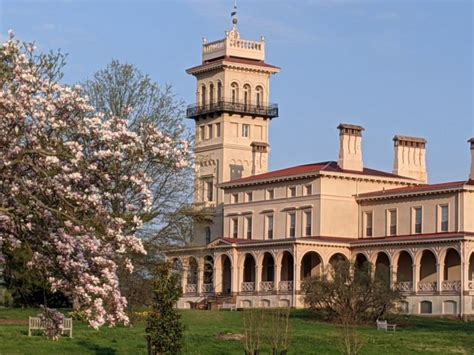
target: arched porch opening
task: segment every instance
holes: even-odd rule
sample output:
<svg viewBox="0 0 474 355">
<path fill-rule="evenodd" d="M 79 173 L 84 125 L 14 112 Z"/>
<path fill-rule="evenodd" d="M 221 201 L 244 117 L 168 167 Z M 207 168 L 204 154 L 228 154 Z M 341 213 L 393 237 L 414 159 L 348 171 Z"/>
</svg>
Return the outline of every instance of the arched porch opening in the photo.
<svg viewBox="0 0 474 355">
<path fill-rule="evenodd" d="M 302 259 L 301 264 L 301 280 L 311 277 L 321 277 L 323 273 L 323 265 L 321 256 L 317 252 L 311 251 L 305 254 Z"/>
<path fill-rule="evenodd" d="M 232 266 L 230 258 L 226 255 L 222 255 L 221 259 L 222 269 L 222 293 L 225 294 L 229 294 L 231 293 L 232 277 Z"/>
<path fill-rule="evenodd" d="M 421 257 L 420 262 L 419 282 L 418 287 L 419 291 L 437 291 L 437 261 L 435 255 L 429 250 L 424 250 Z"/>
<path fill-rule="evenodd" d="M 188 293 L 196 293 L 197 291 L 198 275 L 198 263 L 195 257 L 189 257 L 188 261 L 188 265 L 187 282 L 185 292 Z"/>
<path fill-rule="evenodd" d="M 472 282 L 469 282 L 469 289 L 474 289 L 474 252 L 472 252 L 469 259 L 468 274 L 468 280 Z"/>
<path fill-rule="evenodd" d="M 272 254 L 265 252 L 263 258 L 262 263 L 261 278 L 260 291 L 267 292 L 274 290 L 275 272 L 275 263 Z"/>
<path fill-rule="evenodd" d="M 366 256 L 362 253 L 358 253 L 357 255 L 356 253 L 356 257 L 354 260 L 354 267 L 357 269 L 361 270 L 365 270 L 369 268 L 369 262 Z"/>
<path fill-rule="evenodd" d="M 385 252 L 379 252 L 376 259 L 375 264 L 375 278 L 379 281 L 383 283 L 388 287 L 390 287 L 390 260 L 388 256 Z"/>
<path fill-rule="evenodd" d="M 456 291 L 460 290 L 461 286 L 461 261 L 459 253 L 455 249 L 451 248 L 447 250 L 444 260 L 443 279 L 442 286 L 442 290 L 449 291 Z"/>
<path fill-rule="evenodd" d="M 411 292 L 413 289 L 413 261 L 411 255 L 406 251 L 401 251 L 398 258 L 397 265 L 396 279 L 397 281 L 395 285 L 397 290 L 401 292 Z"/>
<path fill-rule="evenodd" d="M 207 293 L 213 292 L 214 267 L 214 261 L 212 256 L 208 255 L 204 257 L 204 262 L 203 279 L 202 292 Z"/>
<path fill-rule="evenodd" d="M 256 263 L 254 257 L 250 254 L 246 254 L 244 259 L 243 274 L 242 291 L 245 292 L 255 291 L 255 286 L 256 274 L 255 276 Z"/>
<path fill-rule="evenodd" d="M 279 288 L 280 291 L 289 291 L 293 290 L 294 278 L 294 260 L 293 256 L 290 252 L 286 251 L 283 254 L 281 261 L 280 283 Z"/>
</svg>

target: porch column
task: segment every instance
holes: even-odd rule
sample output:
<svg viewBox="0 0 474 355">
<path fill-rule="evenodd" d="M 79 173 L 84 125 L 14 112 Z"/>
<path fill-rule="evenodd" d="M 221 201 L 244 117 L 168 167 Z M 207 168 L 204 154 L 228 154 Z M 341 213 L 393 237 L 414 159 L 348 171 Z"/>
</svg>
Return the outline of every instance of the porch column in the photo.
<svg viewBox="0 0 474 355">
<path fill-rule="evenodd" d="M 390 265 L 390 285 L 391 289 L 393 289 L 395 288 L 395 284 L 397 281 L 397 268 L 392 265 Z"/>
<path fill-rule="evenodd" d="M 240 276 L 243 271 L 243 267 L 242 270 L 238 267 L 237 262 L 232 263 L 231 274 L 231 294 L 236 294 L 241 291 L 240 290 L 240 281 L 244 278 Z"/>
<path fill-rule="evenodd" d="M 294 290 L 296 291 L 300 291 L 301 289 L 301 265 L 294 257 L 294 269 L 295 271 L 293 276 L 294 282 Z"/>
<path fill-rule="evenodd" d="M 418 271 L 418 266 L 415 262 L 412 266 L 413 278 L 413 292 L 416 293 L 418 292 L 418 282 L 419 278 Z"/>
<path fill-rule="evenodd" d="M 198 260 L 198 264 L 197 287 L 197 293 L 200 294 L 202 293 L 203 284 L 204 282 L 204 278 L 205 262 L 204 258 L 199 258 Z"/>
<path fill-rule="evenodd" d="M 222 257 L 220 256 L 215 258 L 215 260 L 213 268 L 213 284 L 214 292 L 217 293 L 222 293 L 223 291 L 223 287 L 222 283 L 223 279 L 222 270 L 222 260 L 221 262 Z"/>
<path fill-rule="evenodd" d="M 435 266 L 437 267 L 437 291 L 439 294 L 442 290 L 442 283 L 444 279 L 444 274 L 443 276 L 444 270 L 444 263 L 439 263 Z"/>
<path fill-rule="evenodd" d="M 280 263 L 275 263 L 274 272 L 274 291 L 278 291 L 279 289 L 279 285 L 281 278 L 281 268 L 282 270 L 281 260 Z M 284 258 L 280 258 L 282 259 Z"/>
<path fill-rule="evenodd" d="M 186 262 L 183 262 L 182 265 L 182 270 L 181 285 L 183 294 L 186 294 L 186 290 L 188 275 L 188 266 Z"/>
<path fill-rule="evenodd" d="M 258 292 L 260 291 L 260 284 L 262 277 L 261 276 L 262 269 L 261 265 L 256 264 L 255 269 L 255 291 Z"/>
</svg>

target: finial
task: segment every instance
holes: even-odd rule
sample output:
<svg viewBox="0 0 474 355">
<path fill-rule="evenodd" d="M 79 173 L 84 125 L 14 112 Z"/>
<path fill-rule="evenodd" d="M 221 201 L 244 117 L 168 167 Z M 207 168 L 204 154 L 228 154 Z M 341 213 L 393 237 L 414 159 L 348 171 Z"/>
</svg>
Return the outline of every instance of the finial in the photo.
<svg viewBox="0 0 474 355">
<path fill-rule="evenodd" d="M 233 27 L 233 31 L 236 31 L 237 29 L 237 25 L 238 21 L 237 16 L 237 0 L 234 0 L 234 4 L 233 11 L 231 13 Z"/>
</svg>

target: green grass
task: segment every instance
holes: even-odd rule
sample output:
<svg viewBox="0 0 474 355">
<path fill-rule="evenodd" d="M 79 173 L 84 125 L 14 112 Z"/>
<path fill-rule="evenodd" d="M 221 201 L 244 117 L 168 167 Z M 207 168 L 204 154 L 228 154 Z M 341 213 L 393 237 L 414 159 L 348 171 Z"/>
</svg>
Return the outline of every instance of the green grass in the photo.
<svg viewBox="0 0 474 355">
<path fill-rule="evenodd" d="M 79 322 L 74 323 L 74 339 L 64 337 L 58 342 L 51 342 L 39 335 L 27 337 L 27 324 L 16 324 L 6 325 L 4 320 L 26 320 L 29 315 L 36 315 L 38 310 L 0 309 L 0 355 L 25 354 L 146 354 L 146 346 L 144 336 L 145 322 L 140 322 L 133 327 L 104 328 L 96 331 Z M 394 333 L 377 332 L 373 327 L 360 327 L 359 333 L 365 344 L 361 354 L 474 354 L 474 323 L 463 323 L 459 321 L 412 317 L 407 322 L 403 321 L 403 328 Z M 238 341 L 227 341 L 217 340 L 216 335 L 221 332 L 242 333 L 242 312 L 183 311 L 182 316 L 186 326 L 184 354 L 243 354 L 242 347 Z M 314 321 L 307 311 L 294 311 L 291 316 L 291 337 L 290 354 L 336 354 L 339 331 L 335 325 Z M 269 349 L 263 349 L 262 354 L 270 354 Z"/>
</svg>

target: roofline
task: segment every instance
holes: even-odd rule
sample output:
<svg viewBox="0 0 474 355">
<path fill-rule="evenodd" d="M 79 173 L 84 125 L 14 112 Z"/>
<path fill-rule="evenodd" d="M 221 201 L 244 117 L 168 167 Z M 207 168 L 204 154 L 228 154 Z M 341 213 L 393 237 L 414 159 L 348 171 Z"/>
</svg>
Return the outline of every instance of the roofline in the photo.
<svg viewBox="0 0 474 355">
<path fill-rule="evenodd" d="M 246 63 L 233 62 L 231 58 L 240 59 L 245 59 L 247 58 L 231 57 L 223 57 L 212 61 L 205 63 L 186 69 L 186 73 L 192 75 L 203 73 L 211 71 L 225 67 L 237 67 L 241 68 L 243 67 L 248 69 L 260 71 L 267 72 L 271 74 L 275 74 L 281 71 L 281 68 L 261 61 L 255 61 L 255 63 L 250 62 Z M 250 61 L 252 60 L 246 59 Z"/>
</svg>

